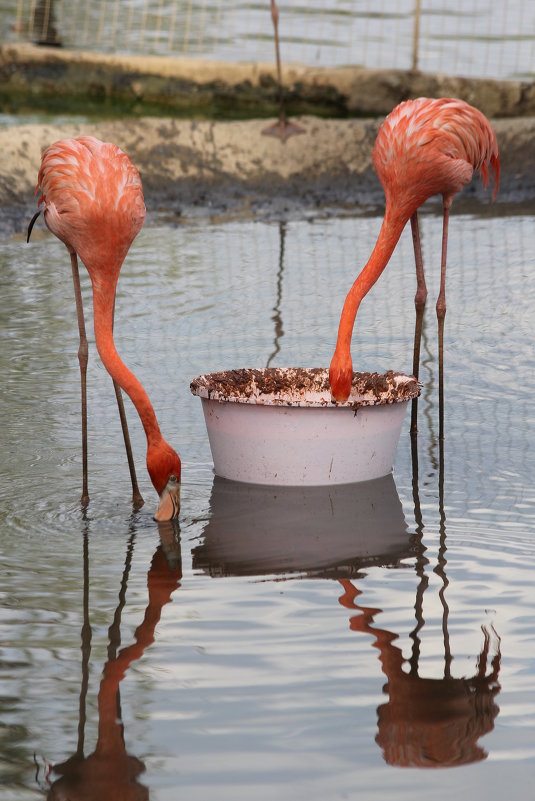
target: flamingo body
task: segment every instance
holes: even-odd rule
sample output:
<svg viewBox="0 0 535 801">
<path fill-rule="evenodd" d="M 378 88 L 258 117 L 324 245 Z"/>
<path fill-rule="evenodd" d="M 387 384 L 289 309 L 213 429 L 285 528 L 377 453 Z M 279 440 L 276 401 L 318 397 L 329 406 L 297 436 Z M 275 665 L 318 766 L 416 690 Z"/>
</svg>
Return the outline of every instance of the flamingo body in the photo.
<svg viewBox="0 0 535 801">
<path fill-rule="evenodd" d="M 495 183 L 494 196 L 498 188 L 500 167 L 497 141 L 491 125 L 481 112 L 464 101 L 445 98 L 436 99 L 419 98 L 401 103 L 388 115 L 381 126 L 374 147 L 372 161 L 385 193 L 385 215 L 376 245 L 367 264 L 357 278 L 346 298 L 340 321 L 337 343 L 330 367 L 330 382 L 332 395 L 336 401 L 345 401 L 349 395 L 353 373 L 350 346 L 355 317 L 361 301 L 382 273 L 388 262 L 406 224 L 426 200 L 437 194 L 442 194 L 445 213 L 445 230 L 447 235 L 447 212 L 454 196 L 472 179 L 474 172 L 479 173 L 486 188 L 489 178 L 489 170 L 493 171 Z"/>
<path fill-rule="evenodd" d="M 117 283 L 121 267 L 132 242 L 144 223 L 145 207 L 141 181 L 137 170 L 126 154 L 113 144 L 104 143 L 93 137 L 83 137 L 58 141 L 46 149 L 42 157 L 38 180 L 46 225 L 66 246 L 71 254 L 78 254 L 88 270 L 93 290 L 95 338 L 98 351 L 107 370 L 113 378 L 130 397 L 138 412 L 147 438 L 147 468 L 153 484 L 161 499 L 156 519 L 172 518 L 178 514 L 181 465 L 179 456 L 163 438 L 151 403 L 141 383 L 119 358 L 113 339 L 113 316 Z"/>
</svg>

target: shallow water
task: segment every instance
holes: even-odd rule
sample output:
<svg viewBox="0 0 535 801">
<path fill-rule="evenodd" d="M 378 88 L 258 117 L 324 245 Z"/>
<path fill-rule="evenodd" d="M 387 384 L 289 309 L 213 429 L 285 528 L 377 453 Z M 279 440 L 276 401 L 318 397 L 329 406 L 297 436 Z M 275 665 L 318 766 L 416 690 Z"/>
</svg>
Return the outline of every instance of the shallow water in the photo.
<svg viewBox="0 0 535 801">
<path fill-rule="evenodd" d="M 0 779 L 6 801 L 75 792 L 76 780 L 100 798 L 118 797 L 119 789 L 160 801 L 183 794 L 192 799 L 290 798 L 445 799 L 462 792 L 475 799 L 501 799 L 514 784 L 516 798 L 529 798 L 535 776 L 535 640 L 533 579 L 535 504 L 534 364 L 532 326 L 535 292 L 532 280 L 533 216 L 501 216 L 499 206 L 482 216 L 451 215 L 447 292 L 445 443 L 439 448 L 435 300 L 438 287 L 441 220 L 429 212 L 421 218 L 430 297 L 425 319 L 417 454 L 411 452 L 407 414 L 392 477 L 351 489 L 271 492 L 215 479 L 199 399 L 189 395 L 189 380 L 203 372 L 244 366 L 328 364 L 344 294 L 370 251 L 381 223 L 375 216 L 272 224 L 239 222 L 169 228 L 153 218 L 137 238 L 122 271 L 116 315 L 116 340 L 120 354 L 148 388 L 164 433 L 184 458 L 180 531 L 154 524 L 155 496 L 144 470 L 144 438 L 134 412 L 127 408 L 145 507 L 134 513 L 111 384 L 90 342 L 89 385 L 90 506 L 82 514 L 76 320 L 67 252 L 53 237 L 34 228 L 31 246 L 16 238 L 1 243 L 1 428 L 0 595 Z M 411 236 L 407 230 L 387 270 L 359 310 L 353 352 L 356 368 L 411 371 L 414 285 Z M 406 765 L 453 766 L 450 770 L 400 769 Z M 87 278 L 83 275 L 86 309 L 91 309 Z"/>
</svg>

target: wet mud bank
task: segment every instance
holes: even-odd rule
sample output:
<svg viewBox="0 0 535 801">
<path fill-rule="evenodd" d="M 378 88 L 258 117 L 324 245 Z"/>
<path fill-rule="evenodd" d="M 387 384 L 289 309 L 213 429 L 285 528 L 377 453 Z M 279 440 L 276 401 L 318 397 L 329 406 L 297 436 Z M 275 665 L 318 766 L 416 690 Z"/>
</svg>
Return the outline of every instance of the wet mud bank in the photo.
<svg viewBox="0 0 535 801">
<path fill-rule="evenodd" d="M 206 216 L 289 218 L 306 215 L 351 213 L 366 208 L 382 207 L 384 196 L 371 162 L 371 153 L 381 118 L 370 120 L 326 120 L 304 116 L 298 120 L 305 132 L 284 142 L 262 133 L 266 124 L 263 120 L 232 122 L 200 122 L 153 118 L 105 122 L 93 124 L 29 125 L 10 127 L 0 131 L 0 147 L 4 157 L 0 165 L 0 235 L 22 231 L 35 208 L 34 190 L 42 151 L 51 143 L 60 138 L 90 134 L 116 143 L 128 153 L 140 171 L 148 213 L 164 214 L 170 223 Z M 501 185 L 496 203 L 527 206 L 535 211 L 535 118 L 493 121 L 500 146 L 502 167 Z M 480 180 L 474 180 L 455 201 L 457 210 L 490 207 L 490 192 L 484 192 Z"/>
</svg>

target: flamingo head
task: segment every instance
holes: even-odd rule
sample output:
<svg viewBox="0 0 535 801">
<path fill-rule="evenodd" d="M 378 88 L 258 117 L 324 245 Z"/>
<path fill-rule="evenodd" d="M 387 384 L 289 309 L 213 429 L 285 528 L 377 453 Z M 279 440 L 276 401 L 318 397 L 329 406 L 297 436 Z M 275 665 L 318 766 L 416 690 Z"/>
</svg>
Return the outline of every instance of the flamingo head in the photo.
<svg viewBox="0 0 535 801">
<path fill-rule="evenodd" d="M 344 402 L 348 399 L 351 389 L 351 384 L 353 376 L 353 369 L 351 356 L 349 351 L 342 352 L 336 349 L 330 364 L 329 373 L 329 379 L 331 394 L 334 400 L 338 402 Z"/>
<path fill-rule="evenodd" d="M 181 462 L 180 457 L 162 437 L 156 444 L 150 443 L 147 452 L 147 468 L 152 482 L 160 498 L 158 508 L 153 518 L 159 522 L 177 518 L 180 510 Z"/>
</svg>

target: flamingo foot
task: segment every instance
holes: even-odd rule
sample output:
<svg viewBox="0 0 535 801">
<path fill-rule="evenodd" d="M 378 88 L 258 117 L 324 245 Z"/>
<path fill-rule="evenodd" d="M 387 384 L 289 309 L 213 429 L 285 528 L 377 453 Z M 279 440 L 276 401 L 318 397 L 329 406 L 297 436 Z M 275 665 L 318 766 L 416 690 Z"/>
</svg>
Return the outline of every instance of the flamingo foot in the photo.
<svg viewBox="0 0 535 801">
<path fill-rule="evenodd" d="M 262 130 L 262 134 L 280 138 L 282 142 L 294 135 L 305 133 L 305 129 L 295 123 L 290 122 L 284 118 L 280 118 L 277 122 L 269 126 Z"/>
</svg>

